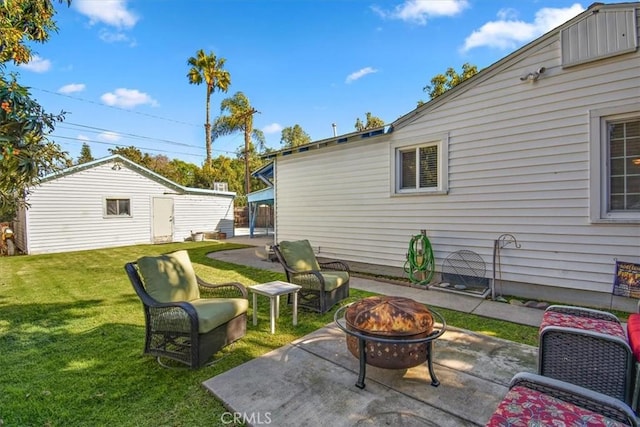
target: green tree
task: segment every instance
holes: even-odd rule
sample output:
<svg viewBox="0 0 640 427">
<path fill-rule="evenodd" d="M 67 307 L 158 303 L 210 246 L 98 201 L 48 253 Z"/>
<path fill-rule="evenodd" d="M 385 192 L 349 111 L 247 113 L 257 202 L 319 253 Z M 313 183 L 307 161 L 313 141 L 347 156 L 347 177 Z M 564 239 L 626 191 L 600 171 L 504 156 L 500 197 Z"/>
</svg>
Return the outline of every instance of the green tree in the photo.
<svg viewBox="0 0 640 427">
<path fill-rule="evenodd" d="M 230 73 L 223 68 L 227 59 L 221 58 L 217 58 L 213 51 L 206 55 L 203 49 L 197 50 L 196 57 L 190 57 L 187 62 L 191 67 L 187 75 L 190 84 L 200 85 L 204 82 L 206 85 L 206 120 L 205 125 L 206 165 L 210 167 L 211 163 L 212 141 L 212 132 L 210 118 L 210 101 L 211 95 L 216 89 L 226 93 L 231 83 Z"/>
<path fill-rule="evenodd" d="M 56 13 L 51 0 L 4 0 L 0 6 L 0 64 L 12 61 L 16 64 L 28 63 L 31 58 L 31 49 L 24 41 L 34 41 L 38 43 L 44 43 L 49 40 L 49 34 L 58 30 L 53 18 Z M 66 2 L 69 6 L 72 0 L 59 0 L 60 3 Z"/>
<path fill-rule="evenodd" d="M 46 138 L 55 128 L 56 123 L 64 120 L 64 111 L 56 115 L 47 113 L 32 97 L 27 88 L 20 85 L 17 80 L 17 74 L 5 74 L 6 63 L 11 61 L 17 65 L 27 63 L 31 60 L 31 51 L 30 42 L 43 43 L 47 41 L 51 32 L 58 31 L 53 18 L 55 11 L 51 0 L 5 0 L 0 5 L 0 218 L 12 218 L 16 208 L 21 205 L 28 207 L 23 196 L 33 187 L 38 185 L 41 177 L 62 167 L 70 162 L 67 154 L 55 143 Z"/>
<path fill-rule="evenodd" d="M 478 73 L 478 69 L 477 66 L 467 63 L 462 65 L 462 72 L 459 74 L 450 66 L 444 74 L 439 74 L 433 77 L 430 82 L 431 84 L 424 87 L 423 91 L 428 93 L 431 100 L 439 96 L 448 90 L 454 87 Z M 421 105 L 424 101 L 419 101 L 418 104 Z"/>
<path fill-rule="evenodd" d="M 148 153 L 144 153 L 134 145 L 127 147 L 122 147 L 110 148 L 109 151 L 112 155 L 118 154 L 137 164 L 150 170 L 178 184 L 189 187 L 204 188 L 210 188 L 209 183 L 198 177 L 202 176 L 199 166 L 176 159 L 170 159 L 164 155 L 152 155 Z"/>
<path fill-rule="evenodd" d="M 113 155 L 120 155 L 132 161 L 137 164 L 145 167 L 151 169 L 151 162 L 150 158 L 151 156 L 147 153 L 142 153 L 141 150 L 134 146 L 122 147 L 117 146 L 114 148 L 109 148 L 108 151 Z"/>
<path fill-rule="evenodd" d="M 196 177 L 200 167 L 192 163 L 188 163 L 177 159 L 172 159 L 170 165 L 171 175 L 166 177 L 181 185 L 189 187 L 197 187 L 196 182 Z"/>
<path fill-rule="evenodd" d="M 280 141 L 284 148 L 291 148 L 307 144 L 311 142 L 311 138 L 303 129 L 300 125 L 297 124 L 292 127 L 287 127 L 282 130 L 281 135 L 281 141 Z"/>
<path fill-rule="evenodd" d="M 355 128 L 358 132 L 364 131 L 365 130 L 378 128 L 384 126 L 384 121 L 378 117 L 372 115 L 369 111 L 366 114 L 366 123 L 364 123 L 358 118 L 356 119 Z"/>
<path fill-rule="evenodd" d="M 95 160 L 93 156 L 92 155 L 90 147 L 87 143 L 83 143 L 81 149 L 80 154 L 77 160 L 77 164 L 81 164 L 90 162 L 91 161 Z"/>
<path fill-rule="evenodd" d="M 240 151 L 240 157 L 244 160 L 245 168 L 245 196 L 250 192 L 250 158 L 256 154 L 256 148 L 252 142 L 252 138 L 256 139 L 258 151 L 264 149 L 265 138 L 262 131 L 253 128 L 253 117 L 258 111 L 252 107 L 248 98 L 241 92 L 237 92 L 230 98 L 224 99 L 221 103 L 221 112 L 228 115 L 222 115 L 216 120 L 215 129 L 216 135 L 228 135 L 237 132 L 242 132 L 244 135 L 244 149 Z"/>
</svg>

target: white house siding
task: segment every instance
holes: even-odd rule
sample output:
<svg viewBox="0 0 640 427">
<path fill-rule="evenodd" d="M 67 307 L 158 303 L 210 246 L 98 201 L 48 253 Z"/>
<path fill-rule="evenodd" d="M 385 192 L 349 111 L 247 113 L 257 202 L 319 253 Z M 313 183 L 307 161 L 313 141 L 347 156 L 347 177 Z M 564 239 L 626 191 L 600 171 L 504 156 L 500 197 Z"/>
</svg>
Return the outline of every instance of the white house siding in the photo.
<svg viewBox="0 0 640 427">
<path fill-rule="evenodd" d="M 113 171 L 111 162 L 51 180 L 34 189 L 29 198 L 31 206 L 27 212 L 29 246 L 28 250 L 30 254 L 46 253 L 121 246 L 151 242 L 151 205 L 152 195 L 160 195 L 170 189 L 146 177 L 125 167 Z M 103 217 L 103 206 L 105 197 L 127 198 L 131 200 L 131 217 Z"/>
<path fill-rule="evenodd" d="M 217 197 L 193 195 L 174 195 L 174 241 L 180 241 L 191 236 L 191 232 L 212 232 L 215 230 L 226 233 L 228 237 L 232 237 L 234 233 L 234 199 L 231 197 Z"/>
<path fill-rule="evenodd" d="M 172 197 L 174 201 L 174 226 L 173 241 L 181 241 L 190 236 L 190 231 L 212 231 L 229 217 L 233 226 L 233 196 L 222 196 L 181 194 L 174 188 L 128 167 L 126 161 L 121 161 L 122 165 L 118 170 L 112 169 L 114 162 L 108 162 L 47 180 L 33 190 L 28 199 L 31 208 L 20 213 L 17 227 L 22 231 L 19 246 L 22 251 L 32 254 L 61 252 L 152 243 L 152 205 L 154 197 Z M 104 217 L 104 201 L 106 197 L 130 199 L 131 207 L 131 217 Z M 232 234 L 233 230 L 226 231 Z"/>
<path fill-rule="evenodd" d="M 278 241 L 307 237 L 323 256 L 396 267 L 403 267 L 410 237 L 425 229 L 433 245 L 438 271 L 446 256 L 458 250 L 469 249 L 481 255 L 487 266 L 486 277 L 491 277 L 493 241 L 504 233 L 512 233 L 521 245 L 520 250 L 510 246 L 502 250 L 502 279 L 507 281 L 611 293 L 615 259 L 640 262 L 640 226 L 636 224 L 592 224 L 589 215 L 589 110 L 637 103 L 640 98 L 640 55 L 636 52 L 564 69 L 560 65 L 560 42 L 557 36 L 547 38 L 496 66 L 495 72 L 482 75 L 439 104 L 434 102 L 432 109 L 400 124 L 389 136 L 276 158 L 276 223 Z M 390 168 L 393 154 L 389 144 L 427 142 L 426 136 L 437 136 L 449 134 L 449 192 L 445 195 L 391 196 Z M 541 67 L 547 68 L 537 82 L 523 82 L 519 78 Z"/>
</svg>

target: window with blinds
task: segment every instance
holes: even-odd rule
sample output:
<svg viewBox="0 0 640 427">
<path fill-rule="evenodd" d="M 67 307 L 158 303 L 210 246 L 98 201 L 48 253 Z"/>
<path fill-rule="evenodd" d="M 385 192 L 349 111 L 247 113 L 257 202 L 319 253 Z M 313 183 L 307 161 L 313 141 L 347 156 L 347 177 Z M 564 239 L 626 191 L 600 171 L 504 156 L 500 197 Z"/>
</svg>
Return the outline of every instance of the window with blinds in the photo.
<svg viewBox="0 0 640 427">
<path fill-rule="evenodd" d="M 626 212 L 631 211 L 640 212 L 640 118 L 636 119 L 608 123 L 609 137 L 609 172 L 608 176 L 609 186 L 608 211 L 613 212 L 619 211 Z"/>
<path fill-rule="evenodd" d="M 400 150 L 399 155 L 399 169 L 400 181 L 399 190 L 423 189 L 438 188 L 438 145 L 433 145 L 420 146 L 409 149 Z"/>
</svg>

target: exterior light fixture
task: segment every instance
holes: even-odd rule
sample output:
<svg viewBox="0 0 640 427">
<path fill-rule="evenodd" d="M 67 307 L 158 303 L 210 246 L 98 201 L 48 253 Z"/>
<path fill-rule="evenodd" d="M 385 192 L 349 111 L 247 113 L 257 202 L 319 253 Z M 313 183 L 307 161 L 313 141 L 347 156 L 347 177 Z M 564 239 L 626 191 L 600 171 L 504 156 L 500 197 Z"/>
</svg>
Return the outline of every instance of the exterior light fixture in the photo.
<svg viewBox="0 0 640 427">
<path fill-rule="evenodd" d="M 545 71 L 545 67 L 540 67 L 535 71 L 527 74 L 527 75 L 520 77 L 521 82 L 522 81 L 526 81 L 533 82 L 537 81 L 540 77 Z"/>
</svg>

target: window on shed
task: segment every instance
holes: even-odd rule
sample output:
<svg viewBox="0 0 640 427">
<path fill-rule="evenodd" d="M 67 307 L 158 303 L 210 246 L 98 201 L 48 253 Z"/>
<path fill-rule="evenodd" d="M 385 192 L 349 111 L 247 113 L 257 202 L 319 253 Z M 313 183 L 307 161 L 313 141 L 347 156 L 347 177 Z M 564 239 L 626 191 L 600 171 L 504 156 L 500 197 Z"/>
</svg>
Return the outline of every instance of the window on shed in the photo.
<svg viewBox="0 0 640 427">
<path fill-rule="evenodd" d="M 640 222 L 640 104 L 590 111 L 590 131 L 591 141 L 590 145 L 591 169 L 591 199 L 590 206 L 592 222 Z"/>
<path fill-rule="evenodd" d="M 130 199 L 106 198 L 106 216 L 131 216 Z"/>
<path fill-rule="evenodd" d="M 395 174 L 393 193 L 399 194 L 446 192 L 447 188 L 446 181 L 446 159 L 444 154 L 447 150 L 447 135 L 438 140 L 421 144 L 392 146 L 394 163 L 392 170 L 395 170 Z"/>
</svg>

